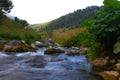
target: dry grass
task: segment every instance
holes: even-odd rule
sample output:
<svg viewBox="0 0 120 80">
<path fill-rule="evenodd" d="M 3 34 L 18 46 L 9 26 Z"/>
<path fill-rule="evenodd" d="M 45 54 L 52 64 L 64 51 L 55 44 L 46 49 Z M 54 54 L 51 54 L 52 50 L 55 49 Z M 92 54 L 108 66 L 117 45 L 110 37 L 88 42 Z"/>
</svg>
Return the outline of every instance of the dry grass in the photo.
<svg viewBox="0 0 120 80">
<path fill-rule="evenodd" d="M 62 44 L 64 44 L 65 40 L 66 41 L 73 36 L 76 36 L 74 35 L 78 34 L 82 32 L 85 32 L 86 31 L 86 27 L 80 27 L 82 28 L 77 28 L 63 31 L 63 29 L 54 30 L 53 33 L 52 39 L 56 42 Z M 46 32 L 42 32 L 41 35 L 43 39 L 48 38 L 50 38 L 48 34 Z"/>
</svg>

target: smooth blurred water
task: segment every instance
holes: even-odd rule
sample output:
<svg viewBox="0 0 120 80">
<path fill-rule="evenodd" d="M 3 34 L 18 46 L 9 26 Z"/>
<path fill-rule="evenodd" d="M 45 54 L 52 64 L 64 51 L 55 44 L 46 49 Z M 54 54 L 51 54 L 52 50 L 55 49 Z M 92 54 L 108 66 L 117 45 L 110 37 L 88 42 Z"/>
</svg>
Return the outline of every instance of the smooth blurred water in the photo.
<svg viewBox="0 0 120 80">
<path fill-rule="evenodd" d="M 7 55 L 6 54 L 1 52 L 0 55 L 0 80 L 98 80 L 96 79 L 89 79 L 94 76 L 88 73 L 90 72 L 92 67 L 91 66 L 88 61 L 85 55 L 75 56 L 69 56 L 63 53 L 64 54 L 52 55 L 44 55 L 44 52 L 45 48 L 41 48 L 34 52 L 29 52 L 19 53 L 15 54 Z M 45 65 L 43 67 L 31 66 L 27 65 L 30 64 L 39 64 L 42 63 Z"/>
</svg>

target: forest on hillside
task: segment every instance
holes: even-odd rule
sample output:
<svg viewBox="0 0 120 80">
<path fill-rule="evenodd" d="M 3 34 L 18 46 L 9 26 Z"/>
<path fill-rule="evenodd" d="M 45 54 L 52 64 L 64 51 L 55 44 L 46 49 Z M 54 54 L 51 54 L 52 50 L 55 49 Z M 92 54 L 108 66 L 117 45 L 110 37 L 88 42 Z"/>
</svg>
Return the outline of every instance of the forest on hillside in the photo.
<svg viewBox="0 0 120 80">
<path fill-rule="evenodd" d="M 49 30 L 53 30 L 63 28 L 70 28 L 68 27 L 73 28 L 80 26 L 82 22 L 86 19 L 93 17 L 95 14 L 100 8 L 101 7 L 95 6 L 91 6 L 89 7 L 88 7 L 84 9 L 80 9 L 76 11 L 75 11 L 72 13 L 70 13 L 66 15 L 62 16 L 59 18 L 51 21 L 47 23 L 42 23 L 44 24 L 37 25 L 37 27 L 40 27 L 40 31 Z"/>
</svg>

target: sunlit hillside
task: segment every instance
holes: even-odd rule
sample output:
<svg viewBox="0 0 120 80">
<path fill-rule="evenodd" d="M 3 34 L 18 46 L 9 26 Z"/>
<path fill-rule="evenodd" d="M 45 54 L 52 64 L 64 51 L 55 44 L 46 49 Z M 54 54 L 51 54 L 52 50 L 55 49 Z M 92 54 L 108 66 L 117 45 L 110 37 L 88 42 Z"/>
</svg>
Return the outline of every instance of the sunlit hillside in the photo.
<svg viewBox="0 0 120 80">
<path fill-rule="evenodd" d="M 46 32 L 41 32 L 41 37 L 44 39 L 51 37 L 55 42 L 62 44 L 64 44 L 65 40 L 66 41 L 73 36 L 74 36 L 82 32 L 86 31 L 86 27 L 81 27 L 81 28 L 67 29 L 61 29 L 55 30 L 52 32 L 52 36 L 51 36 Z"/>
<path fill-rule="evenodd" d="M 13 40 L 24 40 L 28 43 L 30 43 L 36 40 L 41 40 L 41 38 L 39 34 L 40 33 L 37 33 L 33 30 L 27 27 L 23 26 L 20 22 L 12 20 L 7 17 L 4 16 L 3 20 L 2 18 L 2 23 L 0 23 L 0 39 Z"/>
</svg>

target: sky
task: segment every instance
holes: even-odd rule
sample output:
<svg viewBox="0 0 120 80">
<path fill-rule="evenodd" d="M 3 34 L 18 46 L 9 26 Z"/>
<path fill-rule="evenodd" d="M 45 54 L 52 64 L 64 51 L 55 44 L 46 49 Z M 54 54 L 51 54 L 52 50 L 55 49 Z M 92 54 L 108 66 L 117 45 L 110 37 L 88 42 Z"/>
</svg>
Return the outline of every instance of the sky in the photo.
<svg viewBox="0 0 120 80">
<path fill-rule="evenodd" d="M 76 10 L 86 8 L 88 6 L 95 5 L 99 6 L 103 5 L 103 0 L 11 0 L 13 1 L 13 5 L 14 5 L 13 9 L 12 9 L 10 14 L 24 20 L 26 20 L 29 22 L 27 23 L 34 24 L 41 23 L 50 21 L 54 19 L 59 18 L 59 17 L 64 15 L 75 11 Z"/>
</svg>

